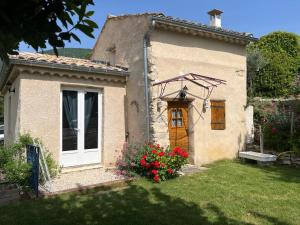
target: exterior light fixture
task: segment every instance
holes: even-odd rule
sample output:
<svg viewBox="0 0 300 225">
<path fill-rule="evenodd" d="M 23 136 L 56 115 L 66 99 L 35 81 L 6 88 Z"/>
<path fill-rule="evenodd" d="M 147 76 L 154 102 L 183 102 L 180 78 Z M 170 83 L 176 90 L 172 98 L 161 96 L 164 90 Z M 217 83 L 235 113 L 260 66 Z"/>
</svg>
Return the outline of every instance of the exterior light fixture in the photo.
<svg viewBox="0 0 300 225">
<path fill-rule="evenodd" d="M 208 99 L 205 99 L 203 103 L 203 108 L 208 109 L 209 107 Z"/>
<path fill-rule="evenodd" d="M 180 100 L 182 100 L 186 99 L 187 93 L 188 88 L 185 86 L 180 90 L 179 95 Z"/>
</svg>

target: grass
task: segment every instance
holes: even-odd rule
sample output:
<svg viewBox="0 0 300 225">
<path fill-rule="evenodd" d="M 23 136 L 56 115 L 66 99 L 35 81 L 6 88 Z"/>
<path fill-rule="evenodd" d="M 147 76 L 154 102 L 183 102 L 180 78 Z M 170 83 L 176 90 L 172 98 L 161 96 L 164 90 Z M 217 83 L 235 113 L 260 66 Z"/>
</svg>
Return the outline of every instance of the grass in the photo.
<svg viewBox="0 0 300 225">
<path fill-rule="evenodd" d="M 142 224 L 171 224 L 175 225 L 210 224 L 261 224 L 296 225 L 300 224 L 300 170 L 283 166 L 263 167 L 231 161 L 223 161 L 211 165 L 209 170 L 191 176 L 178 178 L 159 184 L 155 184 L 143 179 L 135 181 L 127 188 L 111 191 L 101 191 L 93 190 L 79 194 L 66 194 L 50 198 L 37 200 L 29 200 L 5 206 L 0 208 L 0 224 L 18 225 L 23 224 L 44 224 L 109 224 L 127 225 Z"/>
</svg>

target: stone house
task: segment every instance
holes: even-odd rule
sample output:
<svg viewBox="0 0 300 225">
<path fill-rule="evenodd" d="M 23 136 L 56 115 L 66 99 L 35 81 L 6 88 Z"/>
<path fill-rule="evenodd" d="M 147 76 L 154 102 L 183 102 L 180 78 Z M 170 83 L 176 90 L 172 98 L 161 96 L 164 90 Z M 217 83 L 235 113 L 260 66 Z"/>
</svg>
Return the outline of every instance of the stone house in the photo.
<svg viewBox="0 0 300 225">
<path fill-rule="evenodd" d="M 255 40 L 250 33 L 241 33 L 221 28 L 221 11 L 213 10 L 209 12 L 212 24 L 206 25 L 168 17 L 162 14 L 149 13 L 132 15 L 112 16 L 108 17 L 95 45 L 90 60 L 75 59 L 66 57 L 58 57 L 33 53 L 21 53 L 17 56 L 11 56 L 11 63 L 8 71 L 1 77 L 0 88 L 5 97 L 5 142 L 13 141 L 20 133 L 29 132 L 36 137 L 40 137 L 59 163 L 64 167 L 83 166 L 100 166 L 109 167 L 113 166 L 125 143 L 134 144 L 147 141 L 159 143 L 164 146 L 179 146 L 190 152 L 190 162 L 199 165 L 226 158 L 234 158 L 238 152 L 244 148 L 247 134 L 246 117 L 247 98 L 246 87 L 246 44 Z"/>
</svg>

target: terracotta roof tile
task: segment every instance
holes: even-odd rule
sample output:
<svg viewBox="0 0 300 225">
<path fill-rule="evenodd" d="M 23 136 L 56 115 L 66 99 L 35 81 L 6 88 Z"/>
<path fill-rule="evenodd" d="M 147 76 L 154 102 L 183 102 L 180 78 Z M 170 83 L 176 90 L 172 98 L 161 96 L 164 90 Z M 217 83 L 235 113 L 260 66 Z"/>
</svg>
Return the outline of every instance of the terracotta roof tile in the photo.
<svg viewBox="0 0 300 225">
<path fill-rule="evenodd" d="M 119 66 L 113 66 L 109 65 L 105 62 L 101 61 L 96 61 L 85 59 L 73 58 L 69 57 L 59 56 L 44 54 L 37 53 L 23 52 L 19 52 L 19 54 L 17 55 L 10 55 L 10 60 L 12 64 L 15 64 L 20 61 L 25 64 L 30 64 L 34 63 L 38 64 L 40 63 L 53 66 L 58 65 L 63 65 L 73 67 L 83 67 L 88 68 L 105 70 L 121 72 L 127 72 L 127 68 Z"/>
<path fill-rule="evenodd" d="M 183 19 L 170 16 L 167 16 L 162 13 L 141 13 L 139 14 L 126 14 L 117 16 L 113 15 L 110 15 L 106 18 L 111 19 L 122 19 L 128 17 L 149 16 L 151 16 L 153 20 L 162 21 L 174 24 L 180 24 L 184 26 L 190 26 L 210 32 L 219 33 L 224 35 L 233 36 L 238 37 L 236 38 L 246 39 L 251 41 L 255 41 L 256 40 L 251 33 L 243 32 L 239 32 L 228 29 L 215 27 L 201 23 Z"/>
<path fill-rule="evenodd" d="M 227 29 L 210 26 L 202 23 L 186 20 L 169 16 L 166 16 L 162 14 L 158 14 L 151 17 L 155 20 L 159 20 L 168 22 L 172 23 L 176 23 L 184 25 L 196 27 L 200 29 L 202 29 L 213 32 L 221 33 L 225 35 L 233 35 L 237 37 L 244 38 L 252 40 L 256 40 L 251 33 L 243 32 L 239 32 Z"/>
</svg>

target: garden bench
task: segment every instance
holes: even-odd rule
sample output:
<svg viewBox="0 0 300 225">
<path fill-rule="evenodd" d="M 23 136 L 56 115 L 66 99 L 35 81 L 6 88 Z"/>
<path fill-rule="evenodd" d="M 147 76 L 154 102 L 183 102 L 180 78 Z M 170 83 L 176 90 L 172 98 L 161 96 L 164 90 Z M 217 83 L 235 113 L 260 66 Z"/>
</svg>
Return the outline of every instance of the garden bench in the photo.
<svg viewBox="0 0 300 225">
<path fill-rule="evenodd" d="M 245 152 L 239 152 L 239 157 L 243 159 L 245 159 L 257 161 L 258 164 L 265 165 L 269 164 L 277 160 L 277 157 L 275 155 L 262 153 L 258 152 L 249 151 Z"/>
</svg>

